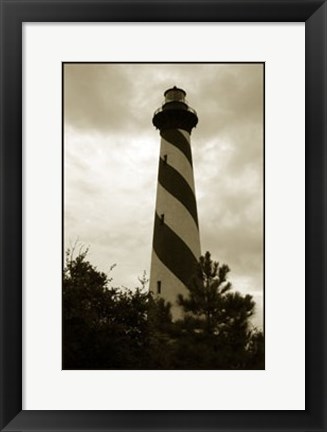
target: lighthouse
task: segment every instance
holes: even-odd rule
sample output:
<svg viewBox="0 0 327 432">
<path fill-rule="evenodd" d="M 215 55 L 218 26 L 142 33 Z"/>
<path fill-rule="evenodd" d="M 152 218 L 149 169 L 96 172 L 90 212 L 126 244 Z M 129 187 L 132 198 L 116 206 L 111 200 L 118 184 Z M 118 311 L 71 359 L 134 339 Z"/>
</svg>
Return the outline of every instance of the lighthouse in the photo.
<svg viewBox="0 0 327 432">
<path fill-rule="evenodd" d="M 160 132 L 161 137 L 156 202 L 154 221 L 153 241 L 150 276 L 150 291 L 171 303 L 173 319 L 181 317 L 181 310 L 177 303 L 178 294 L 188 295 L 187 287 L 194 273 L 200 254 L 200 245 L 199 226 L 195 191 L 191 145 L 190 137 L 192 130 L 198 123 L 197 112 L 189 106 L 185 98 L 187 93 L 181 88 L 173 87 L 165 91 L 164 95 L 165 99 L 161 107 L 155 111 L 153 118 L 153 124 Z"/>
</svg>

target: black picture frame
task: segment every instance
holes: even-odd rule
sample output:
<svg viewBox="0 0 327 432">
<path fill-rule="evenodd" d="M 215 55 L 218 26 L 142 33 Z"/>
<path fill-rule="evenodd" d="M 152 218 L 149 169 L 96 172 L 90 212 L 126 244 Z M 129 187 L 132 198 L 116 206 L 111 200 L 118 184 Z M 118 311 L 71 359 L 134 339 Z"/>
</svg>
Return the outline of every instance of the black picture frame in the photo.
<svg viewBox="0 0 327 432">
<path fill-rule="evenodd" d="M 0 372 L 1 400 L 0 425 L 2 431 L 70 431 L 74 430 L 93 431 L 221 431 L 299 431 L 316 432 L 326 430 L 326 409 L 327 405 L 326 374 L 326 185 L 326 121 L 327 9 L 325 0 L 230 0 L 194 1 L 186 0 L 171 2 L 159 1 L 61 0 L 1 0 L 1 239 L 1 339 Z M 305 22 L 306 126 L 306 191 L 306 355 L 306 409 L 302 411 L 27 411 L 22 410 L 22 177 L 22 22 L 129 22 Z"/>
</svg>

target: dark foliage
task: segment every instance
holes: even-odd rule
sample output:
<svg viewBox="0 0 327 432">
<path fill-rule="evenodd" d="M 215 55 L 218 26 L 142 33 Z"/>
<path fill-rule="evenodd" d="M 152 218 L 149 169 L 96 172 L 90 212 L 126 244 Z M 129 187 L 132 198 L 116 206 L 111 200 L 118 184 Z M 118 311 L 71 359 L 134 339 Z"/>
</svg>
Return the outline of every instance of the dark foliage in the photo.
<svg viewBox="0 0 327 432">
<path fill-rule="evenodd" d="M 228 267 L 212 261 L 209 253 L 200 258 L 197 271 L 189 288 L 189 296 L 185 298 L 179 295 L 178 301 L 184 312 L 184 318 L 176 322 L 172 321 L 170 304 L 146 291 L 146 277 L 140 278 L 140 287 L 132 291 L 110 287 L 111 281 L 106 274 L 98 271 L 86 258 L 88 250 L 80 252 L 74 259 L 71 252 L 67 252 L 63 280 L 63 369 L 264 369 L 264 338 L 262 332 L 250 329 L 249 320 L 254 311 L 255 305 L 251 296 L 231 292 L 231 284 L 227 281 Z"/>
</svg>

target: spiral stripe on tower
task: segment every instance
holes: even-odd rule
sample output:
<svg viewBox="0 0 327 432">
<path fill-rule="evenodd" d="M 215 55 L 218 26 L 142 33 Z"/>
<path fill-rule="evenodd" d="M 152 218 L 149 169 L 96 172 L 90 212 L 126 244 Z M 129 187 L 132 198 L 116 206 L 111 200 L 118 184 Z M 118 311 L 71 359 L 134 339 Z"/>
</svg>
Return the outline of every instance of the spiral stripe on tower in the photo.
<svg viewBox="0 0 327 432">
<path fill-rule="evenodd" d="M 187 288 L 194 273 L 200 254 L 200 243 L 194 181 L 192 155 L 190 141 L 191 130 L 197 124 L 198 120 L 196 113 L 187 104 L 185 100 L 185 92 L 175 87 L 165 92 L 165 102 L 161 109 L 157 110 L 153 119 L 154 125 L 160 129 L 161 141 L 159 163 L 157 192 L 150 279 L 150 290 L 159 295 L 172 304 L 173 317 L 177 318 L 181 315 L 181 311 L 176 302 L 178 294 L 187 295 Z"/>
<path fill-rule="evenodd" d="M 177 171 L 182 174 L 185 179 L 188 183 L 194 193 L 195 193 L 194 189 L 193 168 L 192 164 L 182 151 L 177 147 L 173 144 L 168 141 L 162 136 L 161 141 L 161 146 L 160 157 Z"/>
</svg>

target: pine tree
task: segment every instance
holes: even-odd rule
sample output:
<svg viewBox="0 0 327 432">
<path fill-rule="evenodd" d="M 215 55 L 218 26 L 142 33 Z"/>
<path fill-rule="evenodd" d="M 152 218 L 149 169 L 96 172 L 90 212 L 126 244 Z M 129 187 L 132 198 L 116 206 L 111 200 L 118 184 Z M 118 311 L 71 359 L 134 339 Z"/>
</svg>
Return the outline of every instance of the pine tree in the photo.
<svg viewBox="0 0 327 432">
<path fill-rule="evenodd" d="M 251 340 L 253 333 L 249 319 L 254 313 L 255 303 L 250 295 L 243 296 L 238 292 L 231 292 L 232 286 L 228 279 L 229 267 L 212 260 L 210 252 L 199 258 L 197 270 L 188 287 L 188 297 L 178 295 L 178 303 L 184 309 L 185 317 L 177 323 L 181 330 L 181 335 L 187 334 L 187 342 L 183 343 L 182 338 L 186 339 L 183 335 L 180 342 L 183 349 L 178 351 L 177 356 L 183 356 L 184 360 L 179 367 L 185 367 L 185 361 L 192 365 L 194 369 L 235 369 L 246 368 L 246 363 L 251 362 L 249 348 L 254 346 Z M 258 340 L 258 331 L 255 338 Z M 258 355 L 258 349 L 255 354 Z"/>
</svg>

